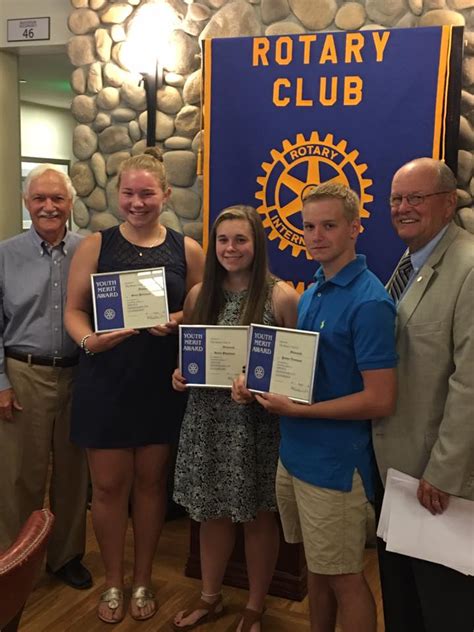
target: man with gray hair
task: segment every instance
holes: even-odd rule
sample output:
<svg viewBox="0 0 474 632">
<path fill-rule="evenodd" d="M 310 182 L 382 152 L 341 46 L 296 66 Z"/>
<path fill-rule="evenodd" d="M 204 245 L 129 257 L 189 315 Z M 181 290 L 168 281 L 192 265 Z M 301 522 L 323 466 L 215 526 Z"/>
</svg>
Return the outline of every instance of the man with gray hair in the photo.
<svg viewBox="0 0 474 632">
<path fill-rule="evenodd" d="M 456 205 L 456 180 L 451 170 L 442 162 L 427 157 L 408 162 L 394 174 L 390 199 L 392 225 L 407 248 L 387 286 L 397 305 L 398 396 L 396 411 L 373 424 L 373 441 L 381 479 L 376 499 L 380 509 L 387 469 L 391 467 L 419 479 L 417 499 L 432 514 L 442 514 L 448 507 L 452 495 L 474 501 L 474 237 L 453 222 Z M 387 551 L 379 539 L 379 554 L 386 632 L 472 632 L 474 628 L 474 579 L 441 565 Z"/>
<path fill-rule="evenodd" d="M 69 177 L 50 163 L 32 169 L 25 182 L 24 200 L 32 221 L 31 230 L 0 243 L 0 549 L 8 547 L 31 512 L 43 506 L 50 458 L 52 467 L 48 501 L 56 519 L 47 554 L 48 571 L 75 588 L 87 588 L 93 585 L 90 574 L 81 562 L 85 544 L 85 525 L 88 475 L 85 454 L 69 442 L 69 419 L 73 376 L 78 360 L 78 349 L 63 327 L 63 315 L 69 266 L 80 237 L 69 232 L 66 226 L 71 213 L 74 191 Z"/>
</svg>

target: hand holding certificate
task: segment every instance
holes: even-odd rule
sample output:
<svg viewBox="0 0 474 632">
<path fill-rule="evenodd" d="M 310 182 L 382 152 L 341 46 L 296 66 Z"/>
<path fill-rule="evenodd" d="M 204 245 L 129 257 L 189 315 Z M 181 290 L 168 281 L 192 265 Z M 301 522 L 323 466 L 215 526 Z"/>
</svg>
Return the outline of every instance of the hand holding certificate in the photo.
<svg viewBox="0 0 474 632">
<path fill-rule="evenodd" d="M 188 386 L 196 386 L 226 388 L 231 388 L 233 380 L 241 373 L 246 362 L 248 331 L 248 326 L 218 326 L 180 325 L 180 349 L 179 356 L 181 373 L 187 382 Z"/>
<path fill-rule="evenodd" d="M 249 345 L 246 374 L 246 386 L 250 391 L 258 393 L 269 392 L 286 396 L 297 402 L 312 403 L 313 399 L 313 388 L 318 348 L 319 334 L 314 332 L 251 324 L 249 335 Z"/>
<path fill-rule="evenodd" d="M 91 279 L 95 329 L 97 333 L 131 328 L 136 329 L 149 328 L 169 322 L 169 317 L 165 277 L 165 268 L 159 268 L 107 273 L 92 274 Z"/>
</svg>

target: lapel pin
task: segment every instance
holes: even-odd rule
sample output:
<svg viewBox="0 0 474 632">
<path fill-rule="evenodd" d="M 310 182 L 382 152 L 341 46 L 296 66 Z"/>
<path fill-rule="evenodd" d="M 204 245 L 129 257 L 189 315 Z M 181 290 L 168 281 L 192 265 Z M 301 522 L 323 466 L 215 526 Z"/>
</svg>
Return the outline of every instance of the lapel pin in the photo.
<svg viewBox="0 0 474 632">
<path fill-rule="evenodd" d="M 419 282 L 423 280 L 423 276 L 419 275 L 421 276 L 417 277 L 416 281 Z"/>
</svg>

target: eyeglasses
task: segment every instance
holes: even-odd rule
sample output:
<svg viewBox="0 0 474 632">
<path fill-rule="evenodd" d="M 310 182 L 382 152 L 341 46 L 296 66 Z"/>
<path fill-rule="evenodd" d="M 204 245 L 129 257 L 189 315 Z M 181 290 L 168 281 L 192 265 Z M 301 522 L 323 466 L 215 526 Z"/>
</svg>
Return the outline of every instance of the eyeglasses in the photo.
<svg viewBox="0 0 474 632">
<path fill-rule="evenodd" d="M 448 193 L 452 191 L 440 191 L 436 192 L 427 194 L 416 194 L 398 195 L 394 195 L 390 196 L 389 200 L 390 206 L 395 208 L 399 207 L 404 199 L 406 199 L 407 203 L 412 206 L 417 206 L 423 203 L 426 198 L 437 195 Z"/>
</svg>

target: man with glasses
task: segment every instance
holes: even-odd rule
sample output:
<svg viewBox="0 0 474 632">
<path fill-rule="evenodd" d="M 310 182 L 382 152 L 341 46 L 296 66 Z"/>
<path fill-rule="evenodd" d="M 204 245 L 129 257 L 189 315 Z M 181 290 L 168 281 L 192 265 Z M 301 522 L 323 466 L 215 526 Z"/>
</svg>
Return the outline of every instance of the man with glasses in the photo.
<svg viewBox="0 0 474 632">
<path fill-rule="evenodd" d="M 418 500 L 431 514 L 439 514 L 447 509 L 451 495 L 474 500 L 474 236 L 457 226 L 453 220 L 456 207 L 456 179 L 451 170 L 442 162 L 427 158 L 412 160 L 398 170 L 393 179 L 390 201 L 392 222 L 395 230 L 409 248 L 401 259 L 387 287 L 397 304 L 398 394 L 396 412 L 373 424 L 373 441 L 381 479 L 385 481 L 387 469 L 392 467 L 419 479 Z M 472 632 L 474 628 L 474 579 L 444 566 L 386 551 L 379 539 L 379 554 L 386 632 Z M 379 481 L 378 500 L 379 510 L 383 494 L 383 483 Z"/>
</svg>

